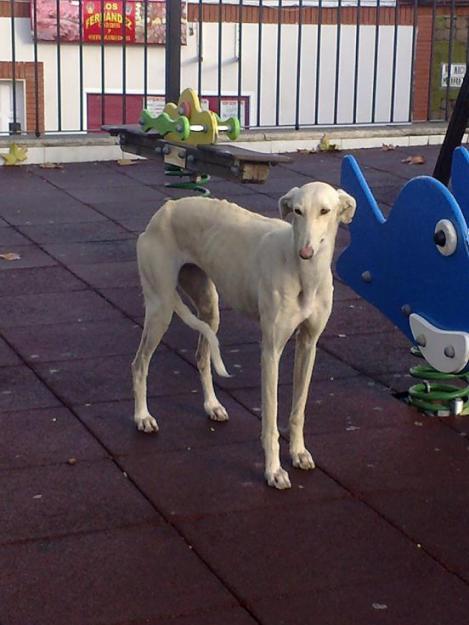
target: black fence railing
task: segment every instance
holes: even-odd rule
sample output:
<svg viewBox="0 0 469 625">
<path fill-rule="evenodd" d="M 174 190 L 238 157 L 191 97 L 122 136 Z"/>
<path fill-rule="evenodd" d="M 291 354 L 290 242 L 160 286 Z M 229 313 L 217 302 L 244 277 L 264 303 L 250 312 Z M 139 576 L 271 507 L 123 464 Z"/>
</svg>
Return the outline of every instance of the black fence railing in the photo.
<svg viewBox="0 0 469 625">
<path fill-rule="evenodd" d="M 180 86 L 197 88 L 203 103 L 223 116 L 237 115 L 245 128 L 305 128 L 314 126 L 394 124 L 428 120 L 448 120 L 464 75 L 468 56 L 469 2 L 426 0 L 194 0 L 185 4 L 177 0 L 157 1 L 55 0 L 1 1 L 0 24 L 0 134 L 95 132 L 104 124 L 136 123 L 143 107 L 157 113 L 162 110 L 166 97 L 176 100 Z M 165 44 L 166 31 L 171 35 Z"/>
</svg>

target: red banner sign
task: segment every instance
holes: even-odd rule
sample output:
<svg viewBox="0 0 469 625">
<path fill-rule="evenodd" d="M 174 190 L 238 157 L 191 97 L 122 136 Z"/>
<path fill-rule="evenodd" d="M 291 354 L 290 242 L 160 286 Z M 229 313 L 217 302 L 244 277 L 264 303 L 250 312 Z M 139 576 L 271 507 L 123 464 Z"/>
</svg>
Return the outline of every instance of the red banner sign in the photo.
<svg viewBox="0 0 469 625">
<path fill-rule="evenodd" d="M 36 22 L 37 39 L 44 41 L 56 41 L 59 33 L 60 41 L 71 42 L 98 43 L 122 43 L 125 35 L 126 43 L 144 44 L 164 44 L 166 24 L 166 0 L 149 0 L 144 1 L 130 0 L 103 1 L 99 0 L 61 0 L 58 4 L 57 0 L 39 0 L 31 3 L 31 23 L 33 29 Z M 186 44 L 186 3 L 182 1 L 181 43 Z M 36 5 L 36 21 L 33 13 Z M 57 16 L 57 4 L 60 10 Z"/>
<path fill-rule="evenodd" d="M 122 42 L 125 34 L 125 42 L 130 43 L 135 42 L 135 8 L 133 2 L 126 2 L 124 17 L 124 4 L 122 1 L 114 2 L 103 2 L 103 12 L 101 12 L 102 4 L 100 0 L 96 1 L 85 1 L 83 5 L 83 40 L 86 42 L 100 42 L 102 38 L 106 42 Z"/>
</svg>

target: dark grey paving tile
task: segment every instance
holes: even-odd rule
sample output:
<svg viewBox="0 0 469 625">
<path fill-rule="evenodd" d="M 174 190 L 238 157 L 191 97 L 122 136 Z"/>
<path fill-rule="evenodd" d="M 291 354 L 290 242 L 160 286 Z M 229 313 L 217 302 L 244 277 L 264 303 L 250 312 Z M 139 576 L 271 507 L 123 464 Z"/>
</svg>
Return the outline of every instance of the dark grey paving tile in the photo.
<svg viewBox="0 0 469 625">
<path fill-rule="evenodd" d="M 9 226 L 4 221 L 4 227 L 0 227 L 0 247 L 7 246 L 13 250 L 16 246 L 20 246 L 31 245 L 30 241 L 13 227 Z"/>
<path fill-rule="evenodd" d="M 144 303 L 142 290 L 140 286 L 136 287 L 118 288 L 101 288 L 100 292 L 103 296 L 126 314 L 134 318 L 141 318 L 144 314 Z"/>
<path fill-rule="evenodd" d="M 38 195 L 24 192 L 6 202 L 2 196 L 2 204 L 0 208 L 0 215 L 9 223 L 13 225 L 35 225 L 51 223 L 68 223 L 102 221 L 105 217 L 59 190 L 55 190 L 43 195 Z"/>
<path fill-rule="evenodd" d="M 45 267 L 57 265 L 57 261 L 47 253 L 32 245 L 0 245 L 0 254 L 7 254 L 12 252 L 19 255 L 21 257 L 16 260 L 8 260 L 0 258 L 0 271 L 3 275 L 3 272 L 25 268 Z"/>
<path fill-rule="evenodd" d="M 51 256 L 68 265 L 73 264 L 87 264 L 131 261 L 136 259 L 136 246 L 135 237 L 121 240 L 94 242 L 84 242 L 53 244 L 45 244 L 45 249 Z"/>
<path fill-rule="evenodd" d="M 133 356 L 136 352 L 140 341 L 142 330 L 136 323 L 126 319 L 118 319 L 110 323 L 106 321 L 96 321 L 76 323 L 66 323 L 43 325 L 38 333 L 37 326 L 27 326 L 4 329 L 4 335 L 24 358 L 30 362 L 42 362 L 81 359 L 93 357 L 129 354 Z"/>
<path fill-rule="evenodd" d="M 120 530 L 106 531 L 54 540 L 48 539 L 0 548 L 0 602 L 2 606 L 2 618 L 10 625 L 66 623 L 70 625 L 92 625 L 132 623 L 162 623 L 164 618 L 228 609 L 238 604 L 231 595 L 174 531 L 167 527 L 138 527 Z"/>
<path fill-rule="evenodd" d="M 445 625 L 465 625 L 469 600 L 469 592 L 466 585 L 454 576 L 442 570 L 435 570 L 431 575 L 414 578 L 406 578 L 388 583 L 373 580 L 366 584 L 360 584 L 340 589 L 290 594 L 281 598 L 273 596 L 250 603 L 251 608 L 260 622 L 272 625 L 302 625 L 306 622 L 317 623 L 324 625 L 396 625 L 414 625 L 418 623 Z"/>
<path fill-rule="evenodd" d="M 25 269 L 19 269 L 13 268 L 1 274 L 0 287 L 0 296 L 29 295 L 44 293 L 57 293 L 65 291 L 71 291 L 84 290 L 86 285 L 63 267 L 55 266 L 51 267 L 40 267 Z"/>
<path fill-rule="evenodd" d="M 278 595 L 316 592 L 322 589 L 341 589 L 359 584 L 374 584 L 415 578 L 430 574 L 438 569 L 438 565 L 398 531 L 361 503 L 344 498 L 314 505 L 277 509 L 274 514 L 270 508 L 204 518 L 195 522 L 185 521 L 178 524 L 198 552 L 211 563 L 226 582 L 250 605 L 261 597 L 270 598 Z M 281 498 L 295 497 L 294 490 L 275 493 Z M 237 549 L 227 549 L 227 536 Z"/>
<path fill-rule="evenodd" d="M 115 464 L 107 460 L 91 462 L 81 461 L 73 465 L 64 464 L 45 467 L 24 468 L 20 470 L 0 472 L 0 487 L 4 496 L 0 504 L 0 544 L 10 543 L 28 539 L 41 539 L 73 533 L 105 530 L 145 522 L 162 522 L 161 518 Z"/>
<path fill-rule="evenodd" d="M 20 359 L 15 352 L 1 337 L 0 340 L 0 367 L 5 366 L 13 366 L 21 364 L 21 360 Z"/>
<path fill-rule="evenodd" d="M 2 306 L 0 310 L 0 328 L 4 328 L 55 323 L 78 322 L 93 320 L 114 320 L 122 318 L 122 314 L 98 295 L 90 291 L 70 291 L 58 293 L 44 293 L 32 295 L 24 295 L 6 296 L 2 298 Z"/>
<path fill-rule="evenodd" d="M 293 487 L 286 497 L 281 497 L 277 491 L 266 486 L 264 475 L 264 459 L 260 442 L 257 438 L 247 443 L 220 446 L 203 449 L 187 449 L 181 451 L 149 456 L 134 455 L 121 459 L 125 470 L 158 509 L 174 518 L 204 518 L 210 515 L 226 515 L 245 510 L 272 508 L 273 515 L 276 508 L 316 505 L 323 501 L 347 497 L 348 493 L 319 470 L 305 472 L 291 467 L 286 454 L 283 459 L 283 466 L 289 473 Z"/>
<path fill-rule="evenodd" d="M 2 367 L 1 372 L 0 407 L 0 412 L 5 412 L 27 410 L 54 407 L 59 406 L 59 401 L 28 367 L 19 365 L 20 366 Z"/>
<path fill-rule="evenodd" d="M 80 405 L 88 403 L 112 401 L 133 398 L 130 367 L 133 356 L 132 354 L 109 357 L 92 358 L 34 365 L 36 369 L 49 386 L 55 390 L 62 400 L 70 404 Z M 197 383 L 197 373 L 181 359 L 159 347 L 159 352 L 152 361 L 148 382 L 148 389 L 149 395 L 159 396 L 176 394 L 191 391 Z"/>
<path fill-rule="evenodd" d="M 70 458 L 74 458 L 78 461 L 103 459 L 108 454 L 72 413 L 61 407 L 52 407 L 45 409 L 37 409 L 15 412 L 5 412 L 0 414 L 0 425 L 2 433 L 0 440 L 0 470 L 66 463 Z"/>
<path fill-rule="evenodd" d="M 70 264 L 69 267 L 77 276 L 93 287 L 100 289 L 134 287 L 138 287 L 140 283 L 136 261 L 126 261 L 124 262 L 110 262 L 79 264 Z"/>
<path fill-rule="evenodd" d="M 54 244 L 63 244 L 77 242 L 115 241 L 115 240 L 132 238 L 132 235 L 127 230 L 116 224 L 109 221 L 99 221 L 101 222 L 81 223 L 73 223 L 43 224 L 32 226 L 23 225 L 19 227 L 20 231 L 25 235 L 34 241 L 41 244 L 53 243 Z M 2 234 L 0 231 L 0 243 Z"/>
</svg>

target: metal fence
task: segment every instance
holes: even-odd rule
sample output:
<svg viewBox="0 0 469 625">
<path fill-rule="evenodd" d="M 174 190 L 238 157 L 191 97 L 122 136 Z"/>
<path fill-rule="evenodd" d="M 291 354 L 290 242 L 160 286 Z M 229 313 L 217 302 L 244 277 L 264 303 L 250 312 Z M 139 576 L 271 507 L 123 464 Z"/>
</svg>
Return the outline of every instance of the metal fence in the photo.
<svg viewBox="0 0 469 625">
<path fill-rule="evenodd" d="M 136 123 L 142 107 L 157 112 L 163 108 L 166 94 L 174 96 L 180 85 L 197 89 L 205 105 L 223 116 L 237 114 L 245 128 L 306 128 L 316 126 L 386 124 L 448 119 L 465 70 L 468 51 L 469 2 L 422 0 L 196 0 L 186 4 L 176 0 L 159 1 L 53 0 L 0 0 L 0 134 L 30 133 L 97 132 L 103 124 Z M 164 44 L 167 18 L 170 37 Z"/>
</svg>

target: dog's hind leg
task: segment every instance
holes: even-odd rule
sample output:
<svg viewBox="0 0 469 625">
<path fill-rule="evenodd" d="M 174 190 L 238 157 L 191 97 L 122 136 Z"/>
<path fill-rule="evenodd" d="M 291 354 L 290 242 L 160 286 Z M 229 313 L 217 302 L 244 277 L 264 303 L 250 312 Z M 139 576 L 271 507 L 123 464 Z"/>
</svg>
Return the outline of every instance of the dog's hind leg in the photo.
<svg viewBox="0 0 469 625">
<path fill-rule="evenodd" d="M 146 235 L 141 235 L 137 245 L 139 269 L 145 300 L 145 321 L 140 344 L 132 364 L 132 374 L 135 405 L 134 420 L 138 429 L 145 432 L 158 432 L 157 422 L 149 412 L 147 405 L 147 379 L 149 364 L 153 354 L 170 323 L 175 305 L 177 278 L 177 272 L 173 266 L 169 264 L 165 255 L 157 251 L 165 246 L 156 244 L 154 240 L 147 243 Z"/>
<path fill-rule="evenodd" d="M 170 323 L 173 312 L 173 306 L 168 302 L 160 302 L 156 297 L 152 302 L 146 302 L 145 322 L 140 344 L 132 365 L 133 386 L 135 403 L 134 421 L 139 430 L 147 432 L 155 432 L 159 430 L 156 420 L 149 412 L 147 405 L 147 377 L 150 360 L 162 337 Z"/>
<path fill-rule="evenodd" d="M 201 269 L 194 265 L 186 265 L 181 270 L 179 276 L 179 284 L 195 305 L 200 319 L 206 322 L 215 333 L 218 331 L 220 318 L 219 316 L 218 295 L 214 284 Z M 213 384 L 211 368 L 209 344 L 204 336 L 199 334 L 198 345 L 196 354 L 197 366 L 199 371 L 204 397 L 204 410 L 211 419 L 217 421 L 228 421 L 228 413 L 216 396 Z"/>
</svg>

